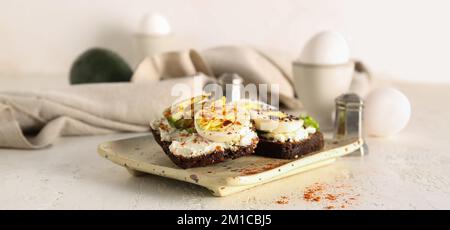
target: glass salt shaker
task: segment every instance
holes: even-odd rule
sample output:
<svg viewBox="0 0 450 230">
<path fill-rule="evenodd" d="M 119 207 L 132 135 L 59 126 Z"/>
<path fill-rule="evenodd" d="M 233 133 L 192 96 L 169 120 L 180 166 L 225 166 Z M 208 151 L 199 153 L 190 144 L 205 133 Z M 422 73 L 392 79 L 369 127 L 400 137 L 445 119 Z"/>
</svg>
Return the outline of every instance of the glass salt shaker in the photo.
<svg viewBox="0 0 450 230">
<path fill-rule="evenodd" d="M 219 77 L 218 81 L 220 86 L 222 87 L 223 93 L 227 98 L 227 101 L 236 101 L 240 99 L 241 99 L 241 89 L 243 82 L 243 78 L 238 75 L 239 74 L 231 73 L 224 73 Z"/>
<path fill-rule="evenodd" d="M 357 138 L 362 139 L 362 121 L 363 101 L 357 94 L 351 93 L 343 94 L 335 99 L 336 108 L 335 113 L 335 129 L 334 138 L 337 140 L 352 138 Z M 368 154 L 368 147 L 365 141 L 360 150 L 349 155 L 359 155 L 363 156 Z"/>
</svg>

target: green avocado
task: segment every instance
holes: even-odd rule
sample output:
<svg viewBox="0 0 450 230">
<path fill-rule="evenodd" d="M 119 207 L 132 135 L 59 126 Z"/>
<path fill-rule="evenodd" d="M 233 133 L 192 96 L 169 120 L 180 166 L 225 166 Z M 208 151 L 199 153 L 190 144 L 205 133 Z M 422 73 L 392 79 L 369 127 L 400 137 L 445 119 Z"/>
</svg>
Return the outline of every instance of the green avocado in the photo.
<svg viewBox="0 0 450 230">
<path fill-rule="evenodd" d="M 129 65 L 117 54 L 112 51 L 100 48 L 94 48 L 86 51 L 79 56 L 72 65 L 70 72 L 70 83 L 73 84 L 95 83 L 106 82 L 125 82 L 130 81 L 133 73 Z"/>
</svg>

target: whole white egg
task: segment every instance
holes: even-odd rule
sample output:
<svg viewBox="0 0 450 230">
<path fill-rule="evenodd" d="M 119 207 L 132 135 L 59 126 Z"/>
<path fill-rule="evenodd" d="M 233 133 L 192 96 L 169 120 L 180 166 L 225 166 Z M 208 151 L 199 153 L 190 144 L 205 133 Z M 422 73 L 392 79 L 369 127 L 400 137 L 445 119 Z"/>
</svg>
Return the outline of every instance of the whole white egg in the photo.
<svg viewBox="0 0 450 230">
<path fill-rule="evenodd" d="M 350 54 L 348 45 L 346 39 L 339 33 L 331 31 L 326 31 L 317 34 L 310 39 L 306 44 L 298 60 L 300 63 L 316 65 L 330 65 L 343 64 L 348 62 Z"/>
<path fill-rule="evenodd" d="M 171 32 L 171 27 L 167 19 L 162 15 L 158 13 L 155 13 L 151 14 L 146 14 L 143 18 L 140 25 L 139 33 L 147 35 L 156 36 L 162 36 L 169 35 Z"/>
<path fill-rule="evenodd" d="M 370 93 L 365 100 L 363 117 L 364 123 L 363 128 L 367 134 L 380 137 L 386 137 L 394 135 L 400 132 L 407 124 L 410 118 L 411 112 L 411 106 L 409 100 L 403 93 L 396 89 L 392 88 L 378 88 Z"/>
</svg>

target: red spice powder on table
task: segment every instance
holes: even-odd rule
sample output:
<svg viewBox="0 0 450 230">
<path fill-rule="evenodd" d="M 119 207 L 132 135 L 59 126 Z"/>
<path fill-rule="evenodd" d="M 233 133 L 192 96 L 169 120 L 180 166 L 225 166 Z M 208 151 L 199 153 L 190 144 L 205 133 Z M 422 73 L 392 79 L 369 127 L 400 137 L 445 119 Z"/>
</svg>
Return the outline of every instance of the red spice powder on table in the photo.
<svg viewBox="0 0 450 230">
<path fill-rule="evenodd" d="M 337 195 L 327 194 L 325 198 L 328 200 L 333 201 L 331 200 L 336 200 L 337 197 L 335 196 Z"/>
<path fill-rule="evenodd" d="M 284 161 L 280 161 L 282 162 L 278 162 L 268 163 L 263 165 L 250 167 L 244 168 L 237 171 L 243 176 L 252 175 L 260 173 L 276 168 L 285 164 L 287 163 Z"/>
<path fill-rule="evenodd" d="M 279 199 L 275 202 L 278 204 L 288 204 L 289 202 L 289 198 L 286 196 L 281 196 L 280 199 Z"/>
<path fill-rule="evenodd" d="M 303 200 L 310 202 L 314 202 L 323 204 L 325 209 L 334 209 L 337 207 L 342 208 L 342 209 L 352 205 L 357 199 L 359 196 L 359 194 L 355 193 L 350 185 L 334 185 L 322 183 L 314 183 L 313 185 L 309 186 L 304 190 L 303 195 Z"/>
<path fill-rule="evenodd" d="M 303 195 L 303 199 L 307 201 L 313 201 L 317 202 L 321 200 L 320 193 L 325 189 L 324 184 L 315 183 L 315 184 L 306 188 Z"/>
</svg>

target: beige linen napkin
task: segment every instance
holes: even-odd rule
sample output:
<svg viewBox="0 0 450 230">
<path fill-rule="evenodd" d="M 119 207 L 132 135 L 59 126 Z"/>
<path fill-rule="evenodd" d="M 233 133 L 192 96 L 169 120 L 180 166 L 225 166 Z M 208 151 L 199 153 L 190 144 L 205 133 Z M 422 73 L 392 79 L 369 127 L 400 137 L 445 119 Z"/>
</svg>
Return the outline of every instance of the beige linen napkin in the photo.
<svg viewBox="0 0 450 230">
<path fill-rule="evenodd" d="M 279 96 L 280 102 L 286 107 L 290 109 L 301 108 L 300 102 L 296 100 L 292 81 L 291 64 L 289 59 L 278 53 L 271 51 L 264 51 L 245 46 L 222 46 L 205 50 L 200 53 L 193 50 L 178 52 L 171 52 L 146 58 L 140 64 L 136 70 L 134 75 L 132 81 L 137 83 L 173 78 L 183 77 L 183 73 L 195 74 L 195 70 L 216 78 L 225 73 L 236 73 L 244 79 L 244 83 L 279 85 Z"/>
<path fill-rule="evenodd" d="M 294 98 L 294 93 L 290 78 L 290 71 L 284 68 L 290 64 L 253 48 L 245 47 L 228 46 L 206 50 L 200 54 L 192 50 L 187 51 L 166 53 L 152 57 L 147 58 L 138 66 L 132 79 L 134 83 L 115 83 L 93 84 L 72 86 L 62 89 L 45 90 L 29 92 L 0 92 L 0 148 L 15 148 L 34 149 L 46 147 L 54 143 L 59 136 L 105 134 L 115 132 L 143 132 L 148 131 L 148 121 L 160 114 L 163 108 L 167 106 L 176 99 L 172 91 L 175 85 L 180 84 L 193 92 L 200 92 L 202 87 L 213 79 L 204 75 L 219 77 L 222 73 L 236 73 L 242 76 L 246 83 L 257 83 L 280 84 L 280 101 L 285 105 L 291 108 L 298 107 L 298 102 Z M 197 78 L 191 76 L 198 73 L 205 73 Z"/>
<path fill-rule="evenodd" d="M 214 75 L 210 68 L 200 55 L 194 50 L 186 50 L 188 51 L 169 52 L 145 58 L 138 66 L 134 73 L 131 81 L 136 83 L 147 82 L 151 82 L 173 78 L 178 78 L 195 75 L 200 72 L 208 76 L 212 76 Z"/>
<path fill-rule="evenodd" d="M 283 60 L 262 52 L 250 47 L 230 46 L 224 46 L 206 50 L 202 52 L 205 62 L 209 65 L 216 77 L 217 77 L 224 73 L 236 73 L 244 79 L 244 85 L 250 83 L 259 85 L 258 84 L 278 85 L 280 102 L 290 108 L 294 108 L 299 107 L 297 100 L 294 99 L 295 94 L 294 93 L 293 85 L 291 82 L 290 71 L 284 68 L 287 64 Z M 283 61 L 283 65 L 279 63 Z"/>
<path fill-rule="evenodd" d="M 183 84 L 198 92 L 209 79 L 203 75 L 196 77 L 187 77 L 175 80 L 168 80 L 142 84 L 120 83 L 110 83 L 79 85 L 60 89 L 30 92 L 0 92 L 0 147 L 32 149 L 42 148 L 54 143 L 59 136 L 88 135 L 96 135 L 117 132 L 144 132 L 149 130 L 149 121 L 157 117 L 163 109 L 178 97 L 172 95 L 171 88 L 177 84 Z"/>
</svg>

